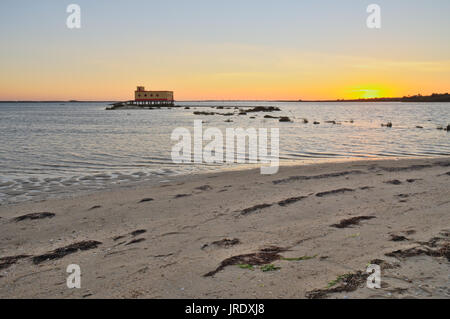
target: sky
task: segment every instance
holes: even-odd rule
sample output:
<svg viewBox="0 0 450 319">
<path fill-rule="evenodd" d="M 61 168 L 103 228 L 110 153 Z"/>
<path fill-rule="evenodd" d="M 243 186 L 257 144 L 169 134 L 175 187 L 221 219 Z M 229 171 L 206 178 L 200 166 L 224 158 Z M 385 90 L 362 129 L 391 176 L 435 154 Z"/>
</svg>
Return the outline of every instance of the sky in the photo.
<svg viewBox="0 0 450 319">
<path fill-rule="evenodd" d="M 450 92 L 450 0 L 339 0 L 189 0 L 37 0 L 0 0 L 0 100 L 133 100 L 135 86 L 140 85 L 153 90 L 174 90 L 176 100 L 277 100 L 362 98 Z M 81 29 L 70 29 L 66 27 L 67 7 L 71 2 L 81 6 Z M 369 29 L 366 24 L 368 4 L 377 3 L 381 9 L 381 29 Z"/>
</svg>

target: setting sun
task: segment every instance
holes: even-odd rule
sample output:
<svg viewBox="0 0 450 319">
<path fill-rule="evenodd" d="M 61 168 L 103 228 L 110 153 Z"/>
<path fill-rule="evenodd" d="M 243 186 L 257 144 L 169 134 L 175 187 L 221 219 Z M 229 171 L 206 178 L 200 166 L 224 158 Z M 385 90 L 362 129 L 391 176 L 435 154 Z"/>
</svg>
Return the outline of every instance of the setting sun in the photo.
<svg viewBox="0 0 450 319">
<path fill-rule="evenodd" d="M 345 90 L 344 97 L 350 99 L 364 99 L 379 98 L 388 97 L 396 93 L 391 89 L 390 89 L 380 86 L 371 85 L 367 85 L 365 86 L 361 86 L 355 87 Z"/>
<path fill-rule="evenodd" d="M 380 94 L 380 90 L 376 89 L 362 89 L 360 90 L 359 91 L 359 97 L 362 98 L 378 98 L 382 97 Z"/>
</svg>

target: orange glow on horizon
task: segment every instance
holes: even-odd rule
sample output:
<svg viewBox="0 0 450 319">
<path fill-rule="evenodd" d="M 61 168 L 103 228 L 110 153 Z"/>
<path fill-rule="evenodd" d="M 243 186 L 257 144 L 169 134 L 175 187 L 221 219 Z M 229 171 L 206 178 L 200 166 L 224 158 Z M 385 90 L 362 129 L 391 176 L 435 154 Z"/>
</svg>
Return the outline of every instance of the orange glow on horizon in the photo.
<svg viewBox="0 0 450 319">
<path fill-rule="evenodd" d="M 422 90 L 396 90 L 366 86 L 362 86 L 359 88 L 346 88 L 342 89 L 330 88 L 322 88 L 309 93 L 305 93 L 300 89 L 291 91 L 275 89 L 273 91 L 256 89 L 250 88 L 234 90 L 212 90 L 204 91 L 200 93 L 191 89 L 179 89 L 167 86 L 166 88 L 162 86 L 157 88 L 149 87 L 149 89 L 160 90 L 173 90 L 176 101 L 227 100 L 259 100 L 276 101 L 319 100 L 360 99 L 401 97 L 405 96 L 419 94 L 426 95 L 430 95 L 433 93 L 445 93 L 449 90 L 441 90 L 435 89 L 426 91 Z M 65 90 L 58 94 L 50 94 L 44 90 L 37 92 L 30 91 L 26 93 L 20 92 L 15 93 L 11 91 L 6 95 L 0 95 L 0 100 L 7 101 L 66 101 L 70 100 L 87 101 L 124 101 L 134 99 L 133 94 L 136 86 L 128 85 L 126 87 L 113 90 L 92 90 L 88 88 Z"/>
<path fill-rule="evenodd" d="M 396 97 L 400 97 L 404 95 L 395 95 L 394 92 L 395 90 L 382 86 L 367 85 L 365 86 L 359 86 L 349 90 L 343 95 L 347 99 L 370 99 L 375 98 Z"/>
<path fill-rule="evenodd" d="M 4 66 L 0 80 L 0 100 L 38 100 L 123 101 L 133 99 L 136 86 L 143 85 L 150 90 L 167 90 L 174 91 L 175 100 L 326 100 L 386 97 L 401 97 L 407 95 L 441 93 L 447 92 L 450 86 L 450 61 L 408 62 L 402 60 L 380 59 L 275 48 L 232 44 L 186 46 L 183 56 L 168 50 L 162 58 L 149 48 L 146 52 L 129 50 L 118 53 L 94 52 L 88 56 L 61 56 L 55 53 L 42 53 L 25 64 L 11 63 Z M 159 63 L 147 63 L 153 60 Z"/>
</svg>

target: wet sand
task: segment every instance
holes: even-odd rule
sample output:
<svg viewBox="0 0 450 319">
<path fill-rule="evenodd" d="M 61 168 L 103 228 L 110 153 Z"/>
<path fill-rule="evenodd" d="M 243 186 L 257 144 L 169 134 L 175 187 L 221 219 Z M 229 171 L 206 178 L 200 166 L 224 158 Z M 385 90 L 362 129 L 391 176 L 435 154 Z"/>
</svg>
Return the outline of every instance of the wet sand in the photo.
<svg viewBox="0 0 450 319">
<path fill-rule="evenodd" d="M 180 177 L 165 183 L 105 191 L 63 199 L 55 199 L 0 207 L 0 298 L 450 298 L 449 268 L 450 200 L 450 158 L 429 159 L 368 161 L 281 167 L 277 175 L 261 176 L 258 169 Z M 366 287 L 366 267 L 371 262 L 382 266 L 382 288 L 373 290 Z M 66 266 L 77 263 L 81 268 L 81 289 L 68 289 L 66 285 Z"/>
</svg>

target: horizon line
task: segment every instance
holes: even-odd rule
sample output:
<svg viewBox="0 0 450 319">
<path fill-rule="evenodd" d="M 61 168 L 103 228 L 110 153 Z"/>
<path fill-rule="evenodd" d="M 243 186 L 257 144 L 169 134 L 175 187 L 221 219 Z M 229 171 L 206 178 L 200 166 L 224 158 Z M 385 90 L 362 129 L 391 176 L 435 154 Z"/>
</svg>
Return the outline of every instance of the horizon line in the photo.
<svg viewBox="0 0 450 319">
<path fill-rule="evenodd" d="M 292 102 L 290 103 L 299 102 L 346 102 L 357 101 L 355 102 L 367 101 L 400 100 L 405 98 L 418 97 L 431 97 L 434 95 L 450 95 L 447 91 L 446 93 L 435 93 L 428 95 L 422 95 L 419 93 L 416 95 L 410 95 L 399 97 L 383 97 L 365 98 L 347 99 L 343 98 L 333 99 L 314 99 L 310 100 L 294 99 L 247 99 L 203 99 L 173 100 L 176 102 Z M 67 100 L 0 100 L 0 103 L 101 103 L 103 102 L 108 103 L 132 101 L 133 100 L 88 100 L 84 100 L 71 99 Z"/>
<path fill-rule="evenodd" d="M 387 100 L 389 99 L 394 100 L 398 100 L 407 98 L 418 97 L 431 97 L 435 96 L 450 95 L 446 92 L 444 93 L 434 93 L 427 95 L 423 95 L 420 93 L 413 95 L 406 95 L 394 97 L 382 97 L 360 98 L 354 98 L 348 99 L 344 98 L 324 99 L 310 99 L 306 100 L 300 99 L 196 99 L 178 100 L 174 100 L 174 102 L 247 102 L 245 101 L 252 102 L 337 102 L 360 101 L 364 101 Z M 46 103 L 73 103 L 80 102 L 78 103 L 101 102 L 122 102 L 135 101 L 133 100 L 80 100 L 71 98 L 73 99 L 61 100 L 0 100 L 0 103 Z"/>
</svg>

